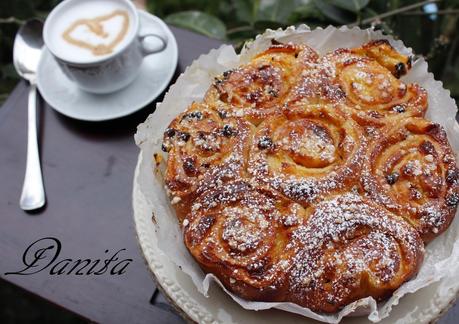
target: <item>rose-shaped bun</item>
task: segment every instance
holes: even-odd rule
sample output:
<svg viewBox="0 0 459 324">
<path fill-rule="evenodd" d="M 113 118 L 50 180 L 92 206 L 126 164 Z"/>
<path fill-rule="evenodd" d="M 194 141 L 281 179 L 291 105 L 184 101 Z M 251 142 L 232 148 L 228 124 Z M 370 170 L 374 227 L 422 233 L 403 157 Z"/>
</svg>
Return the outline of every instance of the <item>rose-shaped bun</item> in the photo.
<svg viewBox="0 0 459 324">
<path fill-rule="evenodd" d="M 454 217 L 459 199 L 459 171 L 456 165 L 456 161 L 443 128 L 437 124 L 422 118 L 409 118 L 387 130 L 385 135 L 373 144 L 367 159 L 362 180 L 363 187 L 367 194 L 376 201 L 405 218 L 411 224 L 417 229 L 425 241 L 429 241 L 444 231 L 449 225 Z"/>
<path fill-rule="evenodd" d="M 424 246 L 447 229 L 454 217 L 459 201 L 459 170 L 445 131 L 441 126 L 424 118 L 428 103 L 426 90 L 414 83 L 405 83 L 401 77 L 411 69 L 411 58 L 398 52 L 384 39 L 353 48 L 341 48 L 320 56 L 311 48 L 303 44 L 273 42 L 271 46 L 239 67 L 217 76 L 201 102 L 196 102 L 174 119 L 165 131 L 163 148 L 168 154 L 165 183 L 182 228 L 186 247 L 203 271 L 215 275 L 229 291 L 247 300 L 271 302 L 292 302 L 317 312 L 332 313 L 361 298 L 370 297 L 381 302 L 417 273 L 424 257 Z"/>
</svg>

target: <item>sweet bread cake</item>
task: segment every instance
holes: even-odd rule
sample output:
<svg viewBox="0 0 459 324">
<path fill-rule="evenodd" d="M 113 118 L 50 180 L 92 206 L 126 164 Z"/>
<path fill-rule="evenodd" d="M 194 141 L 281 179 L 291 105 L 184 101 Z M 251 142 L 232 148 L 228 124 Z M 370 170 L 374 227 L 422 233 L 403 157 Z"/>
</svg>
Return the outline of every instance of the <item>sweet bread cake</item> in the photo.
<svg viewBox="0 0 459 324">
<path fill-rule="evenodd" d="M 357 48 L 339 49 L 321 56 L 307 45 L 276 42 L 246 64 L 217 76 L 203 99 L 193 103 L 165 129 L 162 150 L 168 153 L 165 175 L 165 186 L 182 228 L 186 247 L 204 271 L 216 275 L 229 291 L 250 301 L 292 302 L 317 312 L 332 313 L 361 298 L 371 296 L 379 301 L 390 296 L 397 288 L 416 274 L 423 260 L 425 245 L 446 230 L 453 219 L 459 202 L 459 171 L 443 127 L 424 118 L 427 108 L 427 92 L 418 84 L 406 84 L 399 78 L 410 70 L 412 59 L 399 53 L 386 40 L 377 40 Z"/>
</svg>

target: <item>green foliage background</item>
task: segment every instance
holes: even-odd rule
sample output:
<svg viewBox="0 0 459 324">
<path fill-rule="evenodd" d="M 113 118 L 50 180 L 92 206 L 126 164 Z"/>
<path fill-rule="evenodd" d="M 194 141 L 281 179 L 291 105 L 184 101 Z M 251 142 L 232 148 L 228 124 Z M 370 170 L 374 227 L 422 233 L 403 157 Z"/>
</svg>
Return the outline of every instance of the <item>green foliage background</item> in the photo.
<svg viewBox="0 0 459 324">
<path fill-rule="evenodd" d="M 457 101 L 459 97 L 459 36 L 457 32 L 459 25 L 459 0 L 437 0 L 423 1 L 401 0 L 147 0 L 147 10 L 164 19 L 171 24 L 232 43 L 238 48 L 247 40 L 262 32 L 267 28 L 277 28 L 304 23 L 312 27 L 335 25 L 355 25 L 380 29 L 401 39 L 419 55 L 424 55 L 429 62 L 429 67 L 437 79 L 441 79 Z M 48 13 L 60 0 L 14 0 L 12 1 L 0 1 L 0 103 L 6 98 L 18 79 L 11 61 L 12 46 L 15 33 L 21 23 L 28 18 L 37 17 L 45 18 Z M 438 10 L 435 14 L 430 14 L 424 5 L 435 4 Z"/>
</svg>

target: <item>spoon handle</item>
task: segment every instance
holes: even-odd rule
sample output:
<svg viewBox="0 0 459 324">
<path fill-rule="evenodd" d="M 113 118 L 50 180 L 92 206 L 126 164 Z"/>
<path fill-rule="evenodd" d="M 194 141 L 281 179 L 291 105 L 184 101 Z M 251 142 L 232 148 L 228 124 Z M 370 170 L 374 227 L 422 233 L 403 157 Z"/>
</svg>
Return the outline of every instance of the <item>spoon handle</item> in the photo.
<svg viewBox="0 0 459 324">
<path fill-rule="evenodd" d="M 31 83 L 29 91 L 28 102 L 28 131 L 27 154 L 26 170 L 20 201 L 20 207 L 24 210 L 33 210 L 42 207 L 45 203 L 45 195 L 41 170 L 39 155 L 37 136 L 37 126 L 36 122 L 37 108 L 37 91 L 35 83 Z"/>
</svg>

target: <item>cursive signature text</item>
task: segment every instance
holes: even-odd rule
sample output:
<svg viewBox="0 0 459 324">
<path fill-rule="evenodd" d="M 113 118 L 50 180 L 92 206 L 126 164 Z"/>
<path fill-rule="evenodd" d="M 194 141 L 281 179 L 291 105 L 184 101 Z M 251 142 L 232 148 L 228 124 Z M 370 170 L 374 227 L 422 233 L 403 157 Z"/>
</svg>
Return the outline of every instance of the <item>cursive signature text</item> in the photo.
<svg viewBox="0 0 459 324">
<path fill-rule="evenodd" d="M 106 257 L 102 259 L 83 259 L 59 258 L 62 246 L 60 241 L 56 238 L 52 237 L 46 237 L 37 240 L 29 245 L 24 252 L 22 257 L 23 269 L 18 271 L 4 273 L 4 275 L 32 275 L 44 271 L 48 271 L 50 275 L 101 275 L 105 274 L 114 275 L 121 275 L 125 273 L 126 269 L 133 260 L 128 258 L 122 260 L 120 256 L 125 249 L 121 249 L 109 254 L 109 250 L 105 250 Z"/>
</svg>

